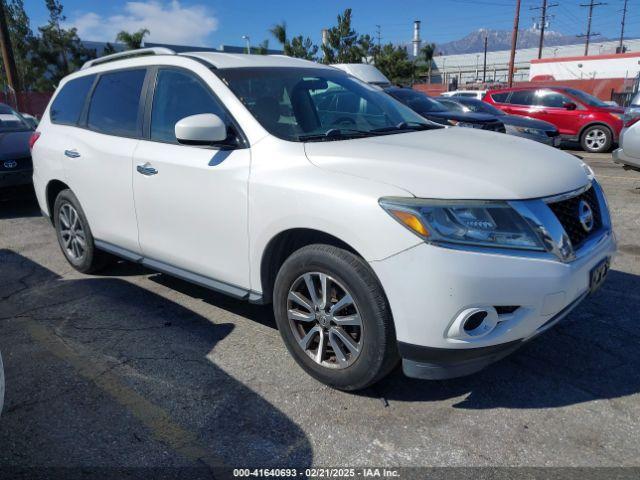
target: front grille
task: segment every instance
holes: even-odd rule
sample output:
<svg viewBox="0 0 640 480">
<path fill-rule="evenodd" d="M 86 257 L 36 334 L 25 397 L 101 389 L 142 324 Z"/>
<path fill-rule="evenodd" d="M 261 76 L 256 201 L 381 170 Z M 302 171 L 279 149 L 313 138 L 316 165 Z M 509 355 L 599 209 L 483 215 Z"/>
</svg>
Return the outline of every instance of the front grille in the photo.
<svg viewBox="0 0 640 480">
<path fill-rule="evenodd" d="M 559 220 L 569 237 L 575 249 L 579 248 L 585 240 L 598 231 L 602 225 L 602 219 L 600 207 L 594 188 L 590 187 L 588 190 L 577 196 L 561 201 L 547 204 Z M 594 222 L 591 231 L 587 232 L 582 225 L 579 219 L 579 205 L 582 200 L 586 201 L 592 209 Z"/>
</svg>

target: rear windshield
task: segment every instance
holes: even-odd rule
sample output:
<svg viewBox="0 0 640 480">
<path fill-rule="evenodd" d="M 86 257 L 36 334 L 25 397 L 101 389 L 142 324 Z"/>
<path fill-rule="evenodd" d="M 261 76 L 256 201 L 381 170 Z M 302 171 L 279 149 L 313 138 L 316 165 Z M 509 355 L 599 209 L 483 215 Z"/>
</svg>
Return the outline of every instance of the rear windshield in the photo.
<svg viewBox="0 0 640 480">
<path fill-rule="evenodd" d="M 15 111 L 9 107 L 5 105 L 0 105 L 0 132 L 20 131 L 31 130 L 31 126 L 24 120 L 22 116 Z"/>
</svg>

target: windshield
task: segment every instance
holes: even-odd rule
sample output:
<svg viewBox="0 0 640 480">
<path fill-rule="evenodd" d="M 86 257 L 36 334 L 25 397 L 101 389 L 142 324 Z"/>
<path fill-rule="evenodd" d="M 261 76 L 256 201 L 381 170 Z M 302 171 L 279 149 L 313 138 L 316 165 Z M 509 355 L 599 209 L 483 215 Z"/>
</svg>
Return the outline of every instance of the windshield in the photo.
<svg viewBox="0 0 640 480">
<path fill-rule="evenodd" d="M 18 131 L 31 130 L 32 128 L 26 122 L 19 114 L 9 107 L 5 105 L 0 105 L 0 132 Z"/>
<path fill-rule="evenodd" d="M 415 111 L 420 112 L 445 112 L 449 109 L 441 103 L 420 92 L 410 89 L 395 89 L 388 92 L 388 93 Z"/>
<path fill-rule="evenodd" d="M 229 87 L 267 131 L 280 138 L 291 141 L 317 141 L 329 139 L 336 140 L 348 138 L 403 132 L 419 128 L 431 128 L 424 119 L 377 88 L 360 81 L 338 70 L 316 68 L 268 67 L 220 69 L 214 71 Z"/>
<path fill-rule="evenodd" d="M 501 116 L 505 115 L 505 112 L 483 101 L 479 100 L 464 99 L 459 101 L 473 112 L 490 114 L 496 116 Z"/>
<path fill-rule="evenodd" d="M 596 97 L 579 90 L 568 88 L 565 91 L 578 99 L 582 102 L 590 106 L 601 107 L 606 107 L 610 106 Z"/>
</svg>

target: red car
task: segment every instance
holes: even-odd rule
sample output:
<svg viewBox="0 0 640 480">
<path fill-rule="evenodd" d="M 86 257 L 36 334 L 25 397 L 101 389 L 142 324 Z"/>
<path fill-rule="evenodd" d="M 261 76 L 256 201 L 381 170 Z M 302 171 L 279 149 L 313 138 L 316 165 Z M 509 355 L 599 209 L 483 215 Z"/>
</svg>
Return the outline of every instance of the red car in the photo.
<svg viewBox="0 0 640 480">
<path fill-rule="evenodd" d="M 597 98 L 582 91 L 564 87 L 523 87 L 510 89 L 490 90 L 485 95 L 483 100 L 510 114 L 522 115 L 546 121 L 555 125 L 564 139 L 574 141 L 579 141 L 585 151 L 596 153 L 609 151 L 618 140 L 623 124 L 624 108 L 610 106 Z"/>
</svg>

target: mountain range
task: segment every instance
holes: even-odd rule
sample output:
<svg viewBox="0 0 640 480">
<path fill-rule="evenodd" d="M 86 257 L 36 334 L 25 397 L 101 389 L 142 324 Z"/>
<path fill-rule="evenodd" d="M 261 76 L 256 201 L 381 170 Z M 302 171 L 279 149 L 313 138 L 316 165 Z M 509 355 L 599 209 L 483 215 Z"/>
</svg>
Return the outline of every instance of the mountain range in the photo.
<svg viewBox="0 0 640 480">
<path fill-rule="evenodd" d="M 480 29 L 469 34 L 461 39 L 436 45 L 436 52 L 449 55 L 454 54 L 458 54 L 482 52 L 484 49 L 484 38 L 488 37 L 488 51 L 510 50 L 511 46 L 511 38 L 512 32 L 509 30 L 500 30 Z M 545 31 L 544 46 L 559 46 L 579 43 L 583 43 L 585 39 L 572 35 L 566 35 L 553 31 Z M 518 37 L 517 48 L 532 48 L 538 46 L 540 33 L 539 30 L 531 29 L 527 30 L 519 30 Z M 597 37 L 598 42 L 606 41 L 607 38 Z"/>
</svg>

